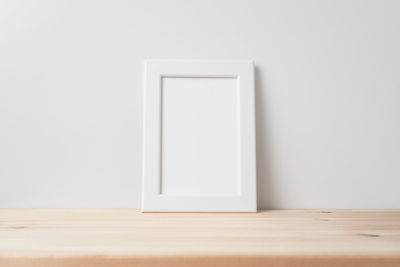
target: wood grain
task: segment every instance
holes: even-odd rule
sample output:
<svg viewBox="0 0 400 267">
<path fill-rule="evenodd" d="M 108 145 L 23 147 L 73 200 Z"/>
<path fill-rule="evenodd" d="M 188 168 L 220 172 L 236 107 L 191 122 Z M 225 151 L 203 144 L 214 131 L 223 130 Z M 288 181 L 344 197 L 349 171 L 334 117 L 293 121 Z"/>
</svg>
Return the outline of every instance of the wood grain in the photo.
<svg viewBox="0 0 400 267">
<path fill-rule="evenodd" d="M 177 267 L 190 266 L 300 266 L 400 266 L 400 211 L 361 211 L 339 210 L 322 211 L 314 210 L 280 210 L 262 211 L 254 214 L 230 213 L 149 213 L 143 214 L 135 210 L 104 210 L 88 209 L 84 210 L 46 209 L 0 209 L 0 266 L 156 266 L 173 266 Z"/>
</svg>

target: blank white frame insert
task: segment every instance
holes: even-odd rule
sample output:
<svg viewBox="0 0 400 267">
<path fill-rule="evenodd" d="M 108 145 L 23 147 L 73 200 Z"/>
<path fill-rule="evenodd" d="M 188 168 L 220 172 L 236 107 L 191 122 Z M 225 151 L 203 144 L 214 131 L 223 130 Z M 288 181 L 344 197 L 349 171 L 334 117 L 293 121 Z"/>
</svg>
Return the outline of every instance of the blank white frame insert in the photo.
<svg viewBox="0 0 400 267">
<path fill-rule="evenodd" d="M 162 126 L 161 147 L 161 195 L 200 195 L 204 196 L 211 195 L 237 195 L 239 191 L 239 146 L 237 129 L 239 125 L 237 78 L 189 78 L 163 77 L 162 82 L 162 101 L 161 122 Z"/>
<path fill-rule="evenodd" d="M 255 136 L 254 107 L 254 67 L 252 61 L 198 61 L 176 60 L 146 60 L 145 65 L 145 94 L 143 160 L 143 179 L 142 212 L 253 212 L 257 210 L 256 203 Z"/>
</svg>

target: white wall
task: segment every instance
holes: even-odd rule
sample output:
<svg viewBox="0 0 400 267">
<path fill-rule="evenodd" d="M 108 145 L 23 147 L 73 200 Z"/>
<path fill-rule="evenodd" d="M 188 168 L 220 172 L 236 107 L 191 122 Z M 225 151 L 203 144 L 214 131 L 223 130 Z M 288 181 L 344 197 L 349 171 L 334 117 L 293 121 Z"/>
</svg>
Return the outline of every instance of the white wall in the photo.
<svg viewBox="0 0 400 267">
<path fill-rule="evenodd" d="M 346 0 L 316 1 L 219 1 L 215 0 L 183 1 L 9 1 L 0 1 L 0 207 L 140 207 L 142 114 L 142 65 L 144 58 L 255 59 L 256 63 L 258 187 L 259 206 L 266 208 L 400 208 L 400 1 L 350 1 Z"/>
</svg>

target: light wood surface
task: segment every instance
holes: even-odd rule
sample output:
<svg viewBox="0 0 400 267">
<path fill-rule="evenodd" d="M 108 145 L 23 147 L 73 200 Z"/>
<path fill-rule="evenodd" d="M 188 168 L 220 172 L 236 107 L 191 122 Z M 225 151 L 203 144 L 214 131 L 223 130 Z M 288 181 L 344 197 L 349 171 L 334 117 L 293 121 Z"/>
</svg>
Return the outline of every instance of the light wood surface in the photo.
<svg viewBox="0 0 400 267">
<path fill-rule="evenodd" d="M 13 209 L 0 209 L 0 266 L 129 266 L 172 266 L 176 267 L 191 266 L 250 266 L 322 266 L 326 267 L 341 266 L 400 266 L 400 211 L 296 210 L 274 210 L 248 214 L 240 213 L 149 213 L 143 214 L 135 210 L 119 210 Z"/>
</svg>

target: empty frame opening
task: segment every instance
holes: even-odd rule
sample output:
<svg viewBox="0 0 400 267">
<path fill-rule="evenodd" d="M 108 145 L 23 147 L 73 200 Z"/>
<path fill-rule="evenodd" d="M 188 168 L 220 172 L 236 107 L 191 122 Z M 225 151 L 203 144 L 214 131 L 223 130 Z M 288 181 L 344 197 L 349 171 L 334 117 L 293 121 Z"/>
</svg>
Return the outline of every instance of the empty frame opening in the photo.
<svg viewBox="0 0 400 267">
<path fill-rule="evenodd" d="M 188 78 L 162 77 L 161 143 L 161 183 L 160 193 L 167 195 L 197 195 L 201 196 L 224 195 L 236 195 L 240 194 L 239 173 L 240 169 L 239 146 L 239 101 L 238 78 Z"/>
</svg>

